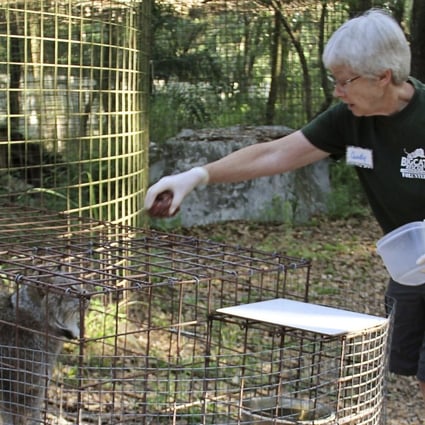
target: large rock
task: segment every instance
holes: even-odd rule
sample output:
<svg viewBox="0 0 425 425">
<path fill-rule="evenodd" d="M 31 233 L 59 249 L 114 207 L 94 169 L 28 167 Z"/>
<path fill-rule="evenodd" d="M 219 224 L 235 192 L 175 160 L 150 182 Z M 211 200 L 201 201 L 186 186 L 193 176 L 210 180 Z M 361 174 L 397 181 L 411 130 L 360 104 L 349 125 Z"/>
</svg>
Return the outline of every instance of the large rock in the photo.
<svg viewBox="0 0 425 425">
<path fill-rule="evenodd" d="M 327 161 L 320 162 L 297 171 L 235 184 L 220 184 L 197 188 L 185 200 L 181 207 L 181 211 L 174 220 L 178 220 L 185 227 L 238 219 L 248 220 L 286 222 L 302 222 L 308 220 L 314 213 L 325 210 L 327 194 L 330 190 Z M 173 174 L 218 159 L 242 147 L 275 139 L 290 133 L 292 130 L 283 126 L 271 126 L 249 127 L 234 126 L 229 128 L 194 130 L 183 130 L 175 137 L 168 140 L 160 148 L 152 146 L 150 154 L 150 176 L 151 184 L 164 175 Z"/>
</svg>

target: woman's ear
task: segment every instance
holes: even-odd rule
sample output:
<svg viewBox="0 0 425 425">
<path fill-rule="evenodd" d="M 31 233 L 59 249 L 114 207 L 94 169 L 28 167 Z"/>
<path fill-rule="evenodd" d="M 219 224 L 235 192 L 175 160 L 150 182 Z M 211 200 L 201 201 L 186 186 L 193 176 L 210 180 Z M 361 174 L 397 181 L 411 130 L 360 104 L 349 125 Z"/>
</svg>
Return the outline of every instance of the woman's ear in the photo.
<svg viewBox="0 0 425 425">
<path fill-rule="evenodd" d="M 381 86 L 384 86 L 390 84 L 392 81 L 392 71 L 391 69 L 387 69 L 378 77 L 379 79 L 378 81 Z"/>
</svg>

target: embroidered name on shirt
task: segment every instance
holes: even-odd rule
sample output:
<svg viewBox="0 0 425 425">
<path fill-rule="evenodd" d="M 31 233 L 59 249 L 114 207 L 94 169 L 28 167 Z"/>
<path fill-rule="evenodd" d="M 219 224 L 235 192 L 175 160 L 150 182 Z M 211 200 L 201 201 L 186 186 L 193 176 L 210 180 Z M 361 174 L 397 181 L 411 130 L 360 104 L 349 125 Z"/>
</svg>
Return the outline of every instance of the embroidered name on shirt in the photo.
<svg viewBox="0 0 425 425">
<path fill-rule="evenodd" d="M 401 165 L 400 172 L 403 178 L 408 178 L 421 179 L 425 179 L 425 152 L 423 148 L 419 148 L 414 151 L 410 153 L 406 153 L 401 159 Z"/>
<path fill-rule="evenodd" d="M 373 169 L 373 159 L 372 150 L 353 146 L 348 146 L 346 152 L 346 163 L 350 165 L 358 166 L 359 167 Z"/>
</svg>

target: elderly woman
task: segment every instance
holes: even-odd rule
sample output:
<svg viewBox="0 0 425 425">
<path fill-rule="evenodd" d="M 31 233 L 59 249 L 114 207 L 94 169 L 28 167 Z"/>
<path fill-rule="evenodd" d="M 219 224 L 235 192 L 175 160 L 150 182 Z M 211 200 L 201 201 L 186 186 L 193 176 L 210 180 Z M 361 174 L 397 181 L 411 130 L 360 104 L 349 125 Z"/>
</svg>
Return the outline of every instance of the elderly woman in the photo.
<svg viewBox="0 0 425 425">
<path fill-rule="evenodd" d="M 410 76 L 410 49 L 402 30 L 396 21 L 385 12 L 375 9 L 346 22 L 331 37 L 324 51 L 323 60 L 334 84 L 334 94 L 340 101 L 301 129 L 280 139 L 243 148 L 219 160 L 176 175 L 164 177 L 148 190 L 145 202 L 147 210 L 152 206 L 158 194 L 166 190 L 173 191 L 173 200 L 168 213 L 172 215 L 187 194 L 198 185 L 210 183 L 236 182 L 290 171 L 330 156 L 337 158 L 345 157 L 347 163 L 355 167 L 376 218 L 385 233 L 411 221 L 424 220 L 425 214 L 425 85 Z M 401 375 L 416 375 L 425 400 L 425 274 L 424 285 L 406 286 L 390 280 L 386 296 L 396 300 L 395 322 L 390 361 L 390 370 Z"/>
</svg>

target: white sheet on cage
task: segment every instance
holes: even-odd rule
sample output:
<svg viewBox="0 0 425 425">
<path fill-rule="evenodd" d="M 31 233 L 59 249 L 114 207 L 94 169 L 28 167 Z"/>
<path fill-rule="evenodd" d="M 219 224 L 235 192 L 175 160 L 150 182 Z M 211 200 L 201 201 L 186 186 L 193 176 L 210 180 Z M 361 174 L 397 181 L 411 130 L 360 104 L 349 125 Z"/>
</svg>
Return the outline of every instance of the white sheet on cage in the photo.
<svg viewBox="0 0 425 425">
<path fill-rule="evenodd" d="M 286 299 L 280 298 L 276 299 L 218 309 L 217 312 L 238 317 L 306 331 L 332 336 L 357 332 L 384 324 L 388 319 L 370 315 L 329 307 Z"/>
</svg>

